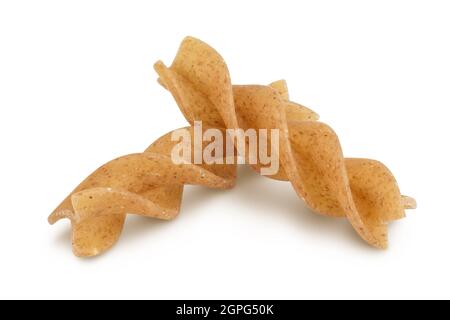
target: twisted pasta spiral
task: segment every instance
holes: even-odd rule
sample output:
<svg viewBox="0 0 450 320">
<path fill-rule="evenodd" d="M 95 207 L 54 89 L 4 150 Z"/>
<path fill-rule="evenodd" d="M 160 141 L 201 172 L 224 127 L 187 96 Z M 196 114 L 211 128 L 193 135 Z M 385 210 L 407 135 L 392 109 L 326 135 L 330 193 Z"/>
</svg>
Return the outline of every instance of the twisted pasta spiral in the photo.
<svg viewBox="0 0 450 320">
<path fill-rule="evenodd" d="M 155 69 L 159 75 L 159 82 L 172 94 L 190 126 L 185 128 L 193 135 L 194 121 L 202 121 L 203 129 L 215 128 L 226 134 L 226 129 L 279 129 L 280 170 L 269 178 L 290 182 L 296 192 L 314 212 L 333 217 L 346 217 L 359 235 L 372 246 L 379 248 L 387 248 L 387 223 L 404 217 L 404 209 L 415 208 L 415 200 L 401 195 L 394 177 L 382 163 L 374 160 L 344 158 L 337 135 L 329 126 L 318 121 L 318 116 L 312 110 L 290 101 L 286 83 L 280 80 L 268 86 L 250 85 L 233 87 L 225 61 L 214 49 L 197 39 L 189 37 L 184 40 L 172 65 L 168 68 L 161 62 L 155 63 Z M 236 164 L 194 164 L 190 162 L 175 164 L 170 157 L 175 143 L 168 132 L 142 153 L 124 156 L 105 164 L 93 173 L 68 196 L 48 218 L 51 224 L 63 218 L 71 219 L 73 251 L 78 256 L 95 256 L 110 248 L 119 238 L 127 213 L 132 213 L 159 219 L 173 219 L 179 213 L 184 185 L 189 184 L 221 189 L 234 187 L 236 177 Z M 250 166 L 258 172 L 265 166 L 259 158 Z"/>
</svg>

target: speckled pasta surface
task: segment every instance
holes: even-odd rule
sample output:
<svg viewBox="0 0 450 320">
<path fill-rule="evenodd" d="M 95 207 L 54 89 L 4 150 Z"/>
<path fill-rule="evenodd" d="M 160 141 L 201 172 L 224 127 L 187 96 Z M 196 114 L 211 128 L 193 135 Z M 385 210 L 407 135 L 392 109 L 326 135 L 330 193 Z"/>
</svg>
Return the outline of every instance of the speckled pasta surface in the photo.
<svg viewBox="0 0 450 320">
<path fill-rule="evenodd" d="M 160 61 L 154 65 L 159 77 L 159 83 L 171 93 L 189 124 L 185 131 L 193 135 L 195 121 L 203 121 L 201 130 L 216 129 L 226 135 L 226 129 L 278 129 L 280 170 L 275 174 L 267 177 L 290 182 L 298 195 L 314 212 L 333 217 L 346 217 L 359 235 L 369 244 L 378 248 L 386 248 L 388 244 L 387 227 L 388 222 L 404 217 L 404 210 L 415 208 L 415 201 L 410 197 L 402 196 L 393 175 L 382 163 L 374 160 L 344 158 L 337 135 L 329 126 L 318 121 L 318 115 L 308 108 L 290 101 L 286 81 L 278 81 L 266 86 L 255 85 L 233 86 L 224 60 L 214 49 L 196 38 L 188 37 L 183 41 L 172 65 L 168 68 Z M 83 257 L 95 256 L 107 250 L 118 240 L 128 213 L 136 214 L 158 219 L 170 220 L 177 216 L 180 210 L 184 185 L 188 184 L 220 189 L 233 188 L 236 178 L 236 164 L 191 164 L 195 161 L 176 164 L 172 161 L 171 153 L 176 143 L 171 139 L 172 133 L 168 133 L 156 141 L 142 153 L 123 156 L 102 166 L 85 179 L 57 208 L 48 218 L 51 224 L 63 218 L 70 219 L 72 226 L 72 242 L 74 254 Z M 258 172 L 265 166 L 258 157 L 257 163 L 251 163 L 252 168 Z"/>
</svg>

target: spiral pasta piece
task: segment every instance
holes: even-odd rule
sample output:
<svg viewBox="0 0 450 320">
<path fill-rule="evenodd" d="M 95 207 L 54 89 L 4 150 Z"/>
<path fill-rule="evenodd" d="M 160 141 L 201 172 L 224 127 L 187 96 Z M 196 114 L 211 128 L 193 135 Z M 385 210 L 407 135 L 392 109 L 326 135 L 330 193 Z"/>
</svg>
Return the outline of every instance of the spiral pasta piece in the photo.
<svg viewBox="0 0 450 320">
<path fill-rule="evenodd" d="M 328 125 L 315 121 L 319 118 L 314 112 L 302 106 L 290 102 L 286 83 L 281 81 L 268 86 L 232 86 L 234 108 L 231 102 L 226 106 L 226 110 L 234 109 L 238 122 L 238 127 L 245 129 L 280 129 L 280 154 L 281 170 L 271 178 L 290 181 L 297 193 L 311 209 L 321 214 L 336 217 L 346 217 L 360 236 L 371 245 L 378 248 L 388 248 L 387 223 L 405 217 L 404 209 L 416 208 L 414 199 L 401 195 L 394 177 L 387 167 L 378 161 L 366 159 L 344 159 L 337 135 Z M 160 77 L 160 81 L 172 94 L 189 122 L 202 121 L 218 127 L 227 126 L 227 120 L 221 121 L 221 105 L 217 105 L 208 99 L 210 90 L 222 92 L 230 102 L 229 82 L 223 83 L 215 64 L 205 63 L 208 59 L 220 61 L 221 68 L 225 69 L 225 63 L 218 53 L 208 45 L 197 39 L 189 37 L 184 40 L 172 65 L 168 68 L 161 62 L 156 63 L 155 68 Z M 220 90 L 217 85 L 226 86 L 227 90 Z M 258 164 L 253 168 L 258 171 L 262 166 Z"/>
<path fill-rule="evenodd" d="M 214 127 L 226 135 L 226 129 L 279 129 L 279 147 L 280 170 L 269 178 L 290 181 L 298 195 L 316 212 L 333 217 L 347 217 L 360 236 L 371 245 L 380 248 L 387 248 L 387 222 L 404 217 L 404 208 L 415 208 L 415 200 L 401 195 L 395 179 L 386 167 L 377 161 L 365 159 L 344 159 L 337 135 L 330 127 L 317 121 L 319 116 L 308 108 L 290 101 L 285 81 L 276 81 L 268 86 L 233 86 L 224 60 L 214 49 L 197 39 L 189 37 L 184 40 L 172 65 L 168 68 L 161 62 L 155 63 L 155 69 L 159 75 L 159 81 L 173 96 L 183 114 L 191 126 L 184 128 L 192 136 L 195 121 L 202 121 L 204 131 Z M 73 191 L 48 218 L 51 224 L 63 218 L 69 218 L 72 224 L 72 245 L 74 254 L 82 257 L 95 256 L 109 249 L 119 238 L 127 213 L 131 213 L 164 220 L 174 219 L 179 213 L 184 185 L 189 184 L 221 189 L 234 187 L 236 176 L 236 164 L 194 164 L 192 160 L 177 164 L 172 161 L 171 153 L 176 143 L 171 139 L 172 133 L 168 133 L 156 141 L 143 153 L 124 156 L 105 164 L 94 172 Z M 251 167 L 258 172 L 266 166 L 259 160 Z M 194 151 L 194 145 L 192 141 L 190 147 Z"/>
<path fill-rule="evenodd" d="M 127 155 L 114 160 L 102 166 L 93 173 L 74 190 L 58 207 L 48 218 L 51 225 L 64 217 L 70 219 L 72 224 L 72 242 L 74 255 L 83 257 L 94 256 L 101 253 L 109 248 L 118 240 L 124 224 L 126 213 L 131 213 L 164 220 L 170 220 L 178 215 L 183 191 L 183 185 L 187 184 L 204 186 L 217 189 L 226 189 L 234 186 L 236 175 L 236 165 L 197 165 L 189 163 L 183 164 L 174 164 L 170 154 L 175 144 L 171 139 L 171 132 L 154 142 L 144 153 Z M 193 127 L 188 127 L 184 129 L 192 135 Z"/>
</svg>

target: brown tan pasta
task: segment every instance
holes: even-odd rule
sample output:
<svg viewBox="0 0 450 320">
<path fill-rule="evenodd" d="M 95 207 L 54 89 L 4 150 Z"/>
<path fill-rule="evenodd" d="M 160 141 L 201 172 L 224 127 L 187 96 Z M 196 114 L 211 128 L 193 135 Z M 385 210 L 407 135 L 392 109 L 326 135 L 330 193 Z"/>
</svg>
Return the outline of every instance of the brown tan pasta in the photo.
<svg viewBox="0 0 450 320">
<path fill-rule="evenodd" d="M 346 217 L 359 235 L 369 244 L 378 248 L 386 248 L 388 244 L 387 224 L 391 221 L 403 218 L 405 209 L 415 208 L 415 200 L 401 195 L 394 177 L 382 163 L 374 160 L 344 158 L 337 135 L 329 126 L 318 121 L 318 115 L 310 109 L 290 101 L 287 86 L 284 81 L 278 81 L 266 86 L 253 85 L 233 86 L 224 60 L 214 49 L 197 39 L 189 37 L 184 40 L 172 65 L 168 68 L 160 61 L 155 64 L 159 83 L 170 91 L 190 126 L 186 128 L 192 133 L 194 121 L 203 121 L 203 129 L 218 128 L 225 134 L 226 129 L 279 129 L 279 147 L 280 171 L 268 178 L 289 181 L 300 198 L 317 213 L 333 217 Z M 48 218 L 52 224 L 62 218 L 71 219 L 73 250 L 78 257 L 95 256 L 110 248 L 119 238 L 127 213 L 137 214 L 153 218 L 169 220 L 177 216 L 180 209 L 184 184 L 189 184 L 221 189 L 234 187 L 236 177 L 236 164 L 212 165 L 174 164 L 170 156 L 174 144 L 170 132 L 156 141 L 144 153 L 125 156 L 112 161 L 99 168 L 76 188 Z M 251 167 L 258 172 L 264 165 L 259 161 Z"/>
</svg>

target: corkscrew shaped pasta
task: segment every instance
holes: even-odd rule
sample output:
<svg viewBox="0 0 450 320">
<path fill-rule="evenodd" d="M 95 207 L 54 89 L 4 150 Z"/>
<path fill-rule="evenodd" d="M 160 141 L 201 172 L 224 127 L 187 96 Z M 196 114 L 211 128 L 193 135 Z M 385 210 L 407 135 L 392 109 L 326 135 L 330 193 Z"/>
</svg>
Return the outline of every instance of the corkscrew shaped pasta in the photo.
<svg viewBox="0 0 450 320">
<path fill-rule="evenodd" d="M 70 219 L 72 224 L 72 245 L 74 254 L 81 257 L 95 256 L 110 248 L 118 239 L 121 233 L 127 213 L 131 213 L 164 220 L 170 220 L 178 215 L 183 191 L 183 185 L 187 184 L 204 186 L 217 189 L 226 189 L 234 186 L 236 175 L 236 165 L 214 165 L 174 164 L 171 158 L 171 151 L 176 143 L 170 140 L 172 132 L 163 136 L 153 143 L 144 153 L 127 155 L 114 160 L 102 166 L 93 173 L 74 190 L 58 207 L 49 217 L 49 222 L 53 224 L 64 217 Z M 193 134 L 193 127 L 187 127 L 188 133 Z M 192 151 L 194 146 L 192 141 L 191 145 Z"/>
<path fill-rule="evenodd" d="M 203 122 L 203 129 L 214 128 L 226 129 L 231 128 L 280 129 L 280 160 L 282 167 L 272 178 L 291 182 L 298 195 L 314 210 L 322 214 L 338 217 L 347 217 L 361 237 L 374 246 L 384 249 L 387 245 L 387 222 L 404 217 L 404 209 L 416 206 L 413 199 L 401 196 L 392 174 L 379 162 L 363 159 L 344 159 L 335 133 L 327 126 L 316 121 L 318 116 L 307 108 L 289 101 L 287 86 L 282 80 L 269 86 L 232 86 L 227 66 L 221 56 L 213 49 L 199 40 L 188 37 L 183 42 L 172 66 L 168 69 L 160 61 L 154 66 L 160 77 L 159 82 L 171 92 L 184 115 L 191 125 L 185 129 L 193 132 L 192 122 L 198 120 Z M 128 155 L 112 161 L 99 168 L 77 187 L 48 218 L 51 224 L 63 218 L 69 218 L 72 224 L 72 247 L 75 255 L 84 257 L 98 255 L 112 246 L 119 238 L 127 213 L 131 213 L 166 220 L 176 217 L 179 213 L 184 184 L 201 185 L 212 188 L 224 189 L 234 187 L 236 175 L 236 165 L 196 165 L 189 162 L 175 165 L 171 158 L 171 151 L 175 145 L 169 132 L 151 145 L 144 153 Z M 258 172 L 263 166 L 260 162 L 252 166 Z"/>
<path fill-rule="evenodd" d="M 290 181 L 297 193 L 311 209 L 320 214 L 335 217 L 346 217 L 360 236 L 371 245 L 378 248 L 388 248 L 387 223 L 405 217 L 405 210 L 417 207 L 414 199 L 401 195 L 393 174 L 380 162 L 368 159 L 344 159 L 337 135 L 330 127 L 317 121 L 317 115 L 307 108 L 290 102 L 285 82 L 281 81 L 274 83 L 270 86 L 231 86 L 225 63 L 218 53 L 206 44 L 194 38 L 189 37 L 184 40 L 172 65 L 169 69 L 161 62 L 156 63 L 155 68 L 160 77 L 160 83 L 171 92 L 186 118 L 191 124 L 195 121 L 202 121 L 212 126 L 233 128 L 237 126 L 246 129 L 280 129 L 280 149 L 279 153 L 282 169 L 271 178 Z M 259 164 L 253 166 L 256 171 L 263 166 Z M 217 96 L 221 102 L 217 105 Z"/>
</svg>

